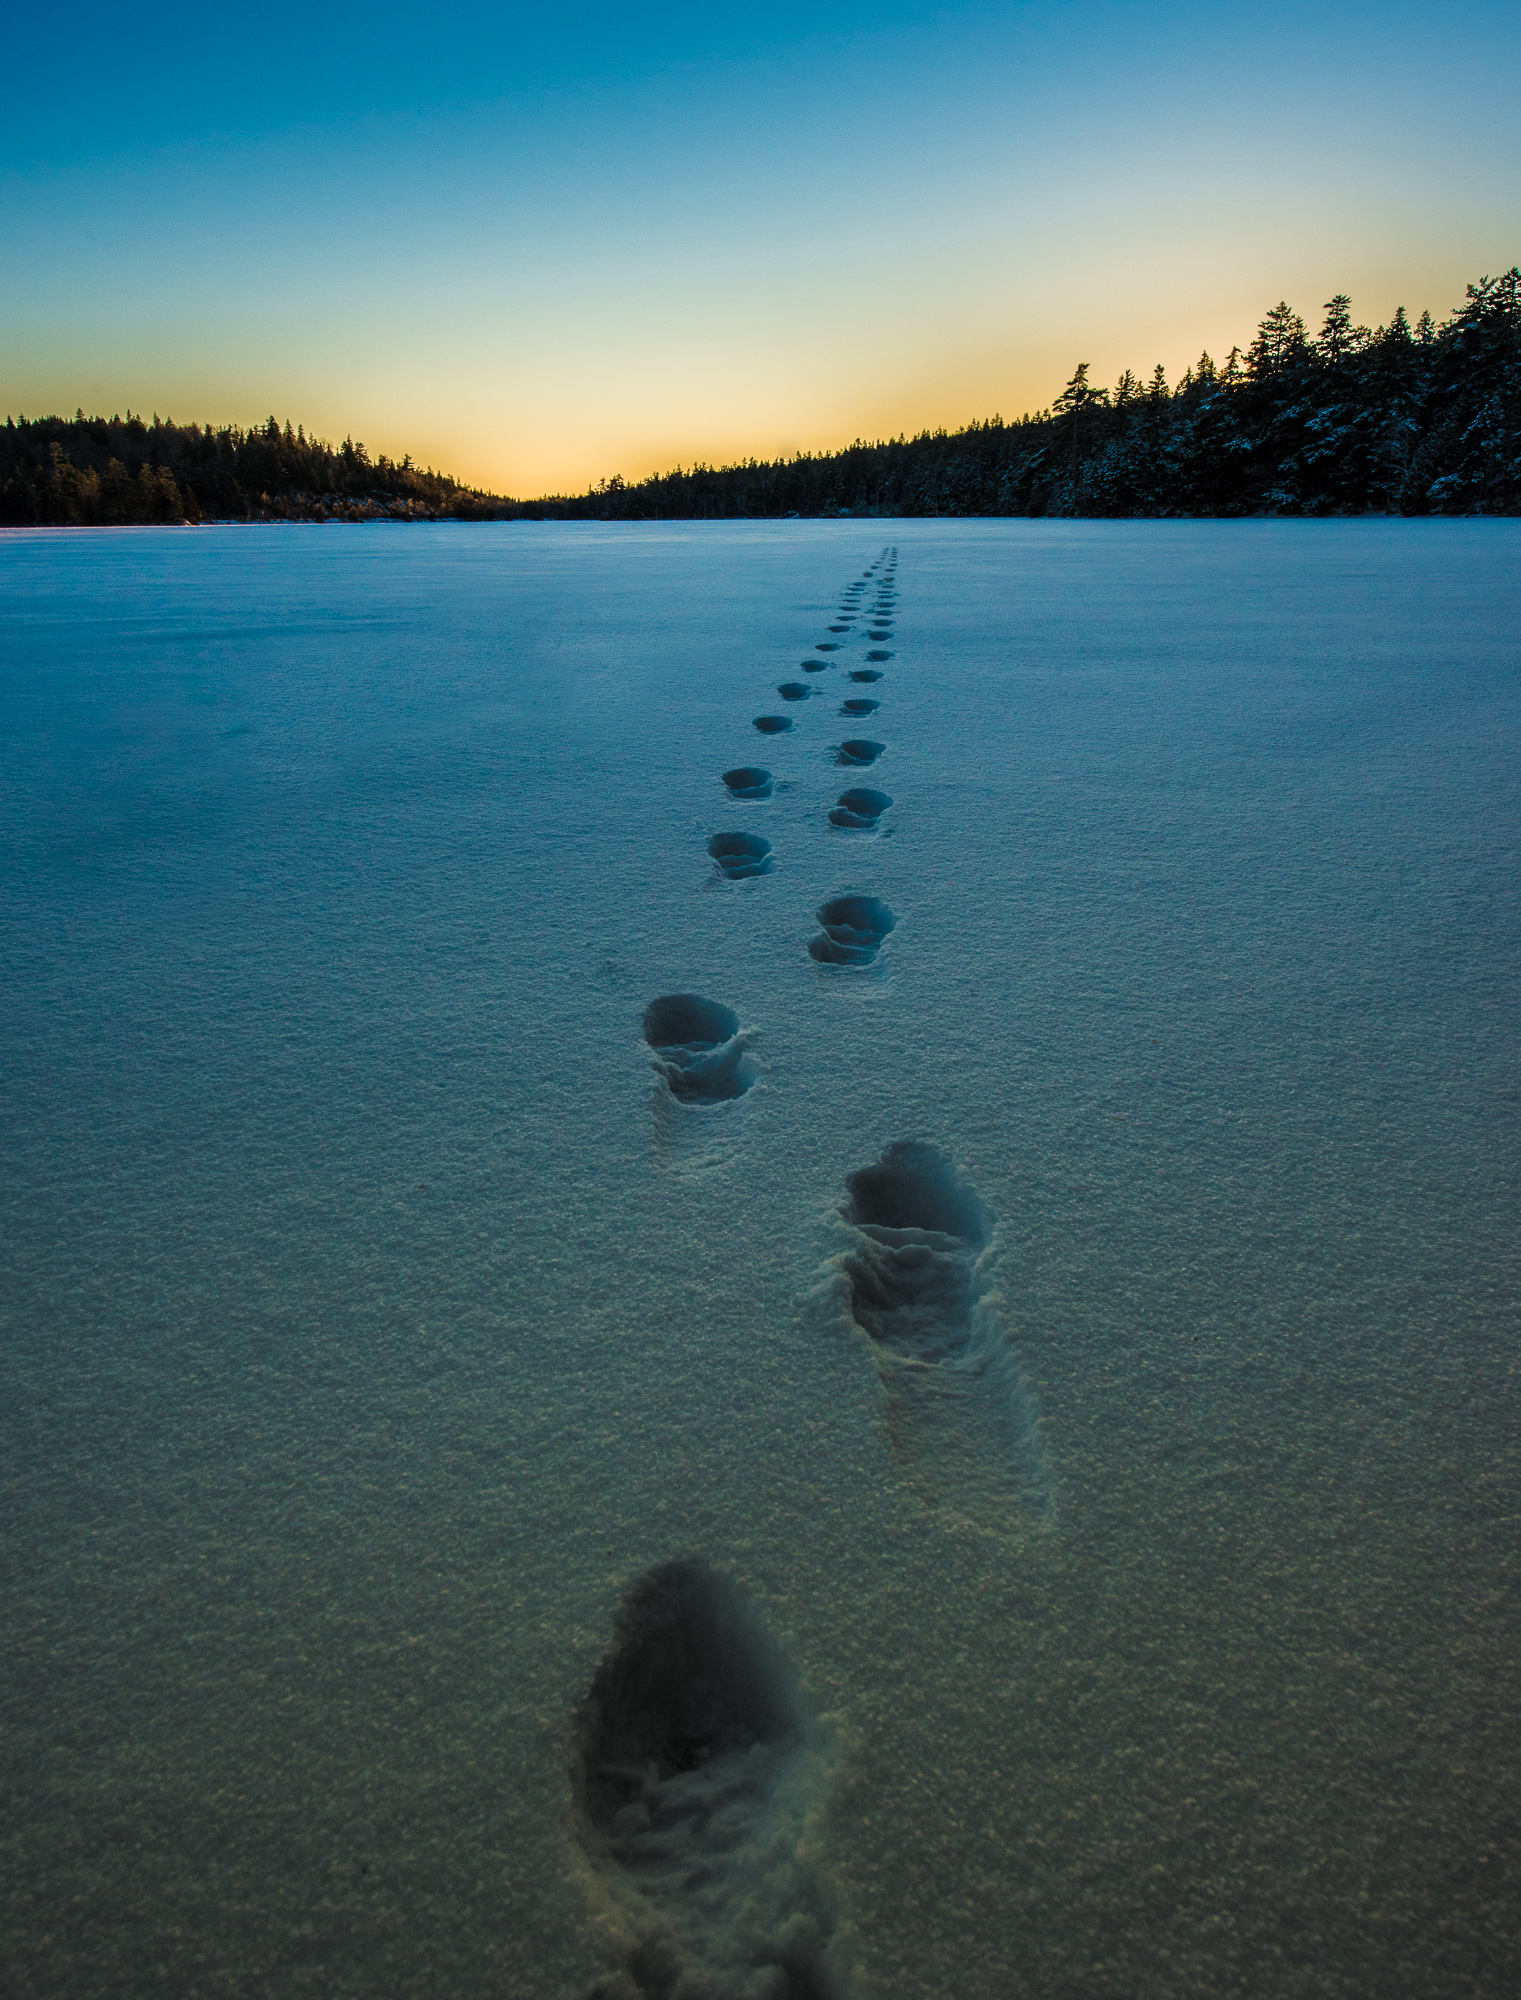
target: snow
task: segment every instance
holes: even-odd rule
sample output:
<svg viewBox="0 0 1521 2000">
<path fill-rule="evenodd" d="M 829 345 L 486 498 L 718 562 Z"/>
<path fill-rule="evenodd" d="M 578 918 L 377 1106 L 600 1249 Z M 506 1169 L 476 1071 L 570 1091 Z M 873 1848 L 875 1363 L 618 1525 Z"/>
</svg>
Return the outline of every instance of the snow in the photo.
<svg viewBox="0 0 1521 2000">
<path fill-rule="evenodd" d="M 574 1733 L 629 1596 L 679 1557 L 711 1564 L 795 1677 L 799 1743 L 771 1819 L 718 1828 L 698 1929 L 715 1992 L 745 1992 L 794 1880 L 843 1990 L 932 1996 L 1215 1994 L 1272 1991 L 1498 1993 L 1515 1912 L 1481 1866 L 1519 1805 L 1515 1614 L 1497 1595 L 1514 1505 L 1517 529 L 1509 522 L 787 522 L 606 528 L 533 524 L 9 536 L 5 539 L 8 1117 L 5 1222 L 8 1679 L 0 1703 L 19 1817 L 1 1869 L 9 1990 L 564 1996 L 630 1973 L 641 1904 L 577 1814 Z M 892 638 L 867 742 L 843 705 L 887 548 L 897 548 Z M 751 726 L 820 644 L 836 644 L 778 734 Z M 830 821 L 868 759 L 881 811 Z"/>
</svg>

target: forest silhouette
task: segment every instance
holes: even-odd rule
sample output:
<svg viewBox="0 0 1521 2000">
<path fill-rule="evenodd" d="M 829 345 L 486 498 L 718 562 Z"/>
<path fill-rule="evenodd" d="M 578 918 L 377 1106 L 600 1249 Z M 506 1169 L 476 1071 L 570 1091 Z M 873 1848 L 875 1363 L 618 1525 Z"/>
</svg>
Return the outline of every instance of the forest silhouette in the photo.
<svg viewBox="0 0 1521 2000">
<path fill-rule="evenodd" d="M 369 454 L 350 439 L 335 447 L 275 421 L 249 431 L 119 417 L 8 419 L 0 434 L 0 522 L 11 525 L 110 525 L 153 522 L 549 519 L 649 520 L 869 516 L 1227 517 L 1252 515 L 1499 514 L 1521 513 L 1521 268 L 1468 285 L 1464 302 L 1440 325 L 1425 312 L 1413 327 L 1402 308 L 1376 330 L 1354 324 L 1346 294 L 1329 300 L 1317 335 L 1285 301 L 1266 313 L 1251 344 L 1217 364 L 1207 353 L 1172 386 L 1160 366 L 1144 381 L 1127 370 L 1113 389 L 1094 387 L 1083 362 L 1047 411 L 780 460 L 678 469 L 631 483 L 613 476 L 585 494 L 520 501 L 471 489 L 441 473 Z"/>
</svg>

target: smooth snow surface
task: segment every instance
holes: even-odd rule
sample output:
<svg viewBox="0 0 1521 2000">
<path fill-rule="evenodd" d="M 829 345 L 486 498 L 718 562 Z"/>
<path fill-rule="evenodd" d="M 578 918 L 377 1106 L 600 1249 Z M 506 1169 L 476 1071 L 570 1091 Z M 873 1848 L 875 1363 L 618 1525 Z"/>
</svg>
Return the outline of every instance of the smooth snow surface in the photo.
<svg viewBox="0 0 1521 2000">
<path fill-rule="evenodd" d="M 5 696 L 4 1623 L 0 1985 L 8 1996 L 821 2000 L 1501 1999 L 1521 1950 L 1517 1388 L 1518 530 L 1511 522 L 851 522 L 23 533 L 0 540 Z"/>
</svg>

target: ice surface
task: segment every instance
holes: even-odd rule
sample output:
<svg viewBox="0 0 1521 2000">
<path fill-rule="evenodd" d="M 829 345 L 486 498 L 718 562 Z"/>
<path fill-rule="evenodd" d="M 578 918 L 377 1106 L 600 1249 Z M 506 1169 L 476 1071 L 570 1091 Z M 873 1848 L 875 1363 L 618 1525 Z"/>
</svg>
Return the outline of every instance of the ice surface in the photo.
<svg viewBox="0 0 1521 2000">
<path fill-rule="evenodd" d="M 634 1800 L 607 1839 L 703 1840 L 713 1856 L 775 1854 L 776 1870 L 726 1863 L 660 1908 L 708 1937 L 830 1920 L 835 1955 L 885 2000 L 1509 1994 L 1517 1924 L 1507 1864 L 1521 1812 L 1517 1519 L 1518 526 L 1509 522 L 901 522 L 842 522 L 24 533 L 0 539 L 7 896 L 3 1351 L 6 1840 L 0 1844 L 0 1985 L 9 1994 L 566 2000 L 623 1975 L 646 1891 L 602 1864 L 576 1805 L 585 1705 L 640 1588 L 689 1556 L 732 1584 L 784 1666 L 789 1714 L 833 1716 L 834 1762 L 762 1732 Z M 891 702 L 845 750 L 834 699 L 795 704 L 795 728 L 767 739 L 770 797 L 732 796 L 719 774 L 759 768 L 753 726 L 864 571 L 863 614 L 890 570 L 897 594 Z M 930 1147 L 982 1218 L 856 1208 L 901 1144 Z M 898 921 L 871 967 L 815 963 L 816 910 L 844 894 L 877 899 Z M 737 1045 L 754 1069 L 741 1096 L 681 1099 L 660 1067 Z M 828 826 L 842 784 L 891 790 L 890 839 Z M 707 854 L 718 830 L 766 839 L 774 872 L 728 883 Z M 726 1011 L 652 1047 L 645 1009 L 688 994 Z M 816 686 L 843 682 L 869 644 L 859 620 Z"/>
</svg>

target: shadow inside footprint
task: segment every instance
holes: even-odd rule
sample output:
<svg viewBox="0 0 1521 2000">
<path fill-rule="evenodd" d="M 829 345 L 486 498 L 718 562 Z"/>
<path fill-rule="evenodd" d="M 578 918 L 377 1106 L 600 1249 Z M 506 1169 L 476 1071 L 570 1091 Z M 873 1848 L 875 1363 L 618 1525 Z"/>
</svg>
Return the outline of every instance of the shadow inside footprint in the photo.
<svg viewBox="0 0 1521 2000">
<path fill-rule="evenodd" d="M 883 792 L 869 788 L 853 788 L 841 794 L 837 804 L 828 815 L 831 824 L 841 828 L 875 829 L 880 816 L 893 804 L 892 798 Z"/>
<path fill-rule="evenodd" d="M 619 1611 L 613 1639 L 576 1717 L 572 1774 L 577 1831 L 588 1858 L 625 1905 L 615 1932 L 625 1971 L 616 1992 L 649 2000 L 702 1995 L 714 2000 L 842 2000 L 849 1984 L 828 1892 L 800 1850 L 827 1771 L 824 1739 L 798 1698 L 795 1676 L 750 1602 L 734 1583 L 699 1558 L 666 1562 L 634 1583 Z"/>
<path fill-rule="evenodd" d="M 722 773 L 722 781 L 732 796 L 737 799 L 761 799 L 771 797 L 773 789 L 772 773 L 762 768 L 756 767 L 738 767 Z"/>
<path fill-rule="evenodd" d="M 870 684 L 880 681 L 883 677 L 882 671 L 870 669 L 851 670 L 849 677 L 853 682 Z"/>
<path fill-rule="evenodd" d="M 816 651 L 827 653 L 833 652 L 840 649 L 838 642 L 828 642 L 820 642 L 815 648 Z"/>
<path fill-rule="evenodd" d="M 874 628 L 868 631 L 866 636 L 873 641 L 879 641 L 889 639 L 892 635 L 891 629 Z"/>
<path fill-rule="evenodd" d="M 755 1082 L 755 1064 L 746 1047 L 734 1010 L 692 992 L 659 997 L 648 1005 L 643 1019 L 643 1038 L 655 1054 L 654 1066 L 677 1101 L 690 1104 L 717 1103 L 741 1097 Z"/>
<path fill-rule="evenodd" d="M 893 656 L 892 651 L 875 649 L 867 652 L 866 657 L 868 661 L 883 662 L 890 660 Z"/>
<path fill-rule="evenodd" d="M 799 701 L 809 698 L 811 691 L 805 684 L 796 681 L 779 684 L 777 691 L 785 701 Z"/>
<path fill-rule="evenodd" d="M 842 966 L 865 966 L 872 963 L 886 938 L 895 927 L 896 918 L 887 906 L 876 897 L 847 895 L 826 900 L 815 915 L 823 930 L 809 944 L 809 953 L 818 963 Z"/>
<path fill-rule="evenodd" d="M 803 672 L 812 674 L 827 671 L 829 666 L 828 662 L 811 660 L 800 663 Z"/>
<path fill-rule="evenodd" d="M 868 739 L 847 739 L 838 746 L 835 762 L 839 765 L 871 765 L 883 753 L 885 745 Z"/>
<path fill-rule="evenodd" d="M 793 723 L 790 717 L 770 715 L 764 715 L 754 718 L 753 726 L 759 731 L 766 734 L 775 734 L 793 729 Z"/>
<path fill-rule="evenodd" d="M 841 703 L 841 713 L 853 717 L 863 717 L 876 711 L 881 705 L 878 700 L 865 698 L 850 698 Z"/>
<path fill-rule="evenodd" d="M 717 833 L 710 839 L 707 850 L 724 876 L 731 880 L 745 879 L 772 872 L 771 842 L 756 835 L 740 832 Z"/>
</svg>

